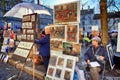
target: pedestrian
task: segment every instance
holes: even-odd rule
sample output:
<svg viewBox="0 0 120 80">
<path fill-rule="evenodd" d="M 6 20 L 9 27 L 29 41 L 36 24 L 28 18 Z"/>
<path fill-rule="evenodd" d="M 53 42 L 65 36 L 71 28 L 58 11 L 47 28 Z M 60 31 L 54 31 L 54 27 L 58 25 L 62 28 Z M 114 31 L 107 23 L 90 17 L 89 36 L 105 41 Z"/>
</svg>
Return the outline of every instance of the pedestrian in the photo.
<svg viewBox="0 0 120 80">
<path fill-rule="evenodd" d="M 1 52 L 1 48 L 3 43 L 3 38 L 4 40 L 3 35 L 3 28 L 0 28 L 0 50 Z"/>
<path fill-rule="evenodd" d="M 100 37 L 96 36 L 92 38 L 92 44 L 87 50 L 84 55 L 84 58 L 88 65 L 88 67 L 90 70 L 90 80 L 99 80 L 99 73 L 103 70 L 104 66 L 104 63 L 102 63 L 106 60 L 108 60 L 108 58 L 107 51 L 105 47 L 101 45 L 101 41 Z M 92 67 L 91 63 L 93 62 L 96 62 L 100 65 L 98 66 Z"/>
<path fill-rule="evenodd" d="M 36 39 L 35 42 L 36 43 L 40 45 L 39 53 L 42 57 L 44 66 L 46 71 L 47 71 L 48 66 L 50 57 L 50 28 L 49 27 L 45 27 L 45 36 L 44 37 L 40 39 Z"/>
</svg>

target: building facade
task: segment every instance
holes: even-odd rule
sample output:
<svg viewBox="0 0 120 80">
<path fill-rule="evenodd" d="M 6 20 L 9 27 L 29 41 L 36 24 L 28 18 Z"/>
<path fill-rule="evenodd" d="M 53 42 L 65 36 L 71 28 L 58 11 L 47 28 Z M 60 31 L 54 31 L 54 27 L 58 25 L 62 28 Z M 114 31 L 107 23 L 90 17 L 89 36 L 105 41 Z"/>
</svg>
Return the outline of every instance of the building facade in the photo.
<svg viewBox="0 0 120 80">
<path fill-rule="evenodd" d="M 100 17 L 100 14 L 96 14 L 94 13 L 94 9 L 88 9 L 90 8 L 86 9 L 82 9 L 81 11 L 80 22 L 81 20 L 80 25 L 81 28 L 82 26 L 84 34 L 88 33 L 86 34 L 88 34 L 92 32 L 92 26 L 97 26 L 100 32 L 101 28 Z M 118 24 L 120 21 L 120 12 L 115 12 L 111 13 L 108 13 L 108 27 L 109 31 L 112 30 L 117 30 L 118 28 Z"/>
</svg>

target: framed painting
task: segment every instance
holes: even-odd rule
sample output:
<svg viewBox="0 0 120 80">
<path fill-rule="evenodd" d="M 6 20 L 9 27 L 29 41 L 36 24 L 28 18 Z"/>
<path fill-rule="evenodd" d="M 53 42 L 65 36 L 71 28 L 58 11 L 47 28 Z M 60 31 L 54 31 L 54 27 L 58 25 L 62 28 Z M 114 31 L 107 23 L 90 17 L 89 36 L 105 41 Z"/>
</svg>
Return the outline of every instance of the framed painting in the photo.
<svg viewBox="0 0 120 80">
<path fill-rule="evenodd" d="M 71 59 L 67 59 L 66 69 L 67 68 L 68 68 L 72 69 L 73 67 L 73 62 L 75 62 Z"/>
<path fill-rule="evenodd" d="M 51 30 L 51 34 L 50 34 L 52 39 L 58 39 L 65 40 L 65 25 L 56 25 L 50 28 Z"/>
<path fill-rule="evenodd" d="M 57 66 L 63 67 L 64 65 L 64 63 L 65 59 L 63 57 L 59 57 L 58 59 Z"/>
<path fill-rule="evenodd" d="M 55 77 L 60 78 L 61 78 L 62 70 L 63 69 L 56 68 Z"/>
<path fill-rule="evenodd" d="M 57 56 L 55 55 L 51 55 L 49 62 L 49 65 L 54 66 L 56 66 L 57 58 Z"/>
<path fill-rule="evenodd" d="M 80 44 L 69 43 L 67 42 L 63 42 L 63 54 L 68 55 L 74 56 L 78 57 L 79 56 L 81 51 L 81 47 Z"/>
<path fill-rule="evenodd" d="M 79 25 L 77 24 L 70 24 L 68 25 L 67 26 L 67 33 L 66 38 L 67 36 L 66 41 L 75 43 L 79 43 Z"/>
<path fill-rule="evenodd" d="M 80 2 L 78 1 L 74 2 L 68 3 L 56 5 L 54 7 L 54 23 L 64 23 L 71 22 L 75 22 L 79 23 L 80 21 Z"/>
<path fill-rule="evenodd" d="M 50 76 L 53 76 L 55 69 L 56 68 L 49 67 L 48 69 L 48 73 L 46 73 Z"/>
<path fill-rule="evenodd" d="M 72 73 L 72 72 L 68 70 L 65 70 L 64 77 L 65 80 L 73 80 L 71 79 Z"/>
<path fill-rule="evenodd" d="M 50 44 L 51 50 L 60 51 L 62 51 L 62 41 L 56 40 L 50 40 Z"/>
</svg>

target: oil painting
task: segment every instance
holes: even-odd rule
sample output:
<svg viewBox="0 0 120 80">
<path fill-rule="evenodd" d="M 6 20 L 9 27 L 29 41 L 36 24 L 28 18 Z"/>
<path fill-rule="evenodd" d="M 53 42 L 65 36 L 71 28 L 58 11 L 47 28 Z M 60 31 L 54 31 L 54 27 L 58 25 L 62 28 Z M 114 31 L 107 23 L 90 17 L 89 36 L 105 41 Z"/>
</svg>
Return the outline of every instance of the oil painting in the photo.
<svg viewBox="0 0 120 80">
<path fill-rule="evenodd" d="M 67 68 L 68 68 L 72 69 L 73 67 L 73 60 L 71 59 L 67 59 L 66 69 Z"/>
<path fill-rule="evenodd" d="M 65 38 L 65 25 L 57 25 L 53 27 L 51 27 L 51 35 L 50 33 L 51 37 L 51 38 L 55 38 L 64 40 Z"/>
<path fill-rule="evenodd" d="M 67 80 L 71 80 L 71 75 L 72 75 L 71 71 L 65 70 L 64 79 Z"/>
<path fill-rule="evenodd" d="M 62 69 L 56 69 L 55 77 L 60 78 L 61 78 Z"/>
<path fill-rule="evenodd" d="M 63 42 L 63 54 L 75 56 L 79 56 L 81 51 L 81 47 L 80 44 L 69 43 L 67 42 Z"/>
<path fill-rule="evenodd" d="M 64 61 L 64 58 L 60 57 L 59 56 L 57 65 L 63 67 L 64 63 L 65 59 Z"/>
<path fill-rule="evenodd" d="M 79 31 L 78 25 L 67 25 L 67 41 L 70 42 L 79 43 L 79 32 L 78 29 Z"/>
<path fill-rule="evenodd" d="M 50 67 L 48 69 L 48 74 L 49 76 L 53 76 L 54 70 L 54 68 Z"/>
<path fill-rule="evenodd" d="M 49 64 L 52 66 L 56 66 L 57 56 L 53 55 L 50 57 Z"/>
<path fill-rule="evenodd" d="M 80 10 L 79 12 L 80 8 L 79 2 L 75 1 L 77 2 L 67 3 L 68 4 L 55 5 L 54 8 L 54 13 L 55 11 L 54 16 L 54 22 L 56 23 L 60 23 L 65 22 L 63 23 L 68 22 L 80 22 L 78 18 L 79 18 L 80 14 Z"/>
<path fill-rule="evenodd" d="M 62 51 L 62 41 L 56 40 L 51 40 L 50 43 L 51 50 L 60 51 Z"/>
</svg>

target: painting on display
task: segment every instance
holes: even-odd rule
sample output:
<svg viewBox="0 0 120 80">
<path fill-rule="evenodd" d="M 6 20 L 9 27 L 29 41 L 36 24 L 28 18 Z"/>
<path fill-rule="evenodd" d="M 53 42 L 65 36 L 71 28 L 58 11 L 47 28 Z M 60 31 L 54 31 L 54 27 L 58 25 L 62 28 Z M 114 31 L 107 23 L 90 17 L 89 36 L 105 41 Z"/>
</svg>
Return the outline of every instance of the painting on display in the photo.
<svg viewBox="0 0 120 80">
<path fill-rule="evenodd" d="M 80 18 L 79 20 L 80 16 L 80 4 L 79 3 L 81 2 L 77 1 L 76 2 L 68 3 L 54 6 L 54 23 L 60 23 L 73 22 L 80 22 Z"/>
<path fill-rule="evenodd" d="M 25 15 L 23 16 L 22 23 L 22 29 L 21 34 L 22 32 L 21 37 L 21 41 L 34 42 L 34 41 L 36 37 L 37 32 L 36 31 L 36 24 L 37 14 L 35 13 L 27 15 Z M 27 20 L 27 18 L 28 18 L 28 19 Z"/>
<path fill-rule="evenodd" d="M 52 64 L 57 64 L 55 65 L 51 65 L 49 64 L 46 76 L 45 80 L 73 80 L 74 71 L 76 60 L 76 58 L 72 56 L 64 55 L 65 56 L 61 55 L 54 54 L 53 56 L 52 54 L 52 58 L 54 61 L 52 61 Z M 55 58 L 54 60 L 53 58 Z M 56 61 L 56 57 L 57 59 Z"/>
<path fill-rule="evenodd" d="M 50 34 L 52 39 L 55 38 L 63 40 L 65 40 L 65 25 L 57 25 L 53 27 L 51 27 L 51 34 Z"/>
<path fill-rule="evenodd" d="M 72 25 L 67 25 L 67 35 L 65 36 L 67 36 L 66 40 L 69 42 L 79 43 L 79 26 L 77 25 L 70 24 Z"/>
<path fill-rule="evenodd" d="M 64 65 L 64 63 L 65 59 L 63 57 L 59 57 L 58 59 L 57 66 L 63 67 Z"/>
<path fill-rule="evenodd" d="M 52 67 L 51 66 L 48 70 L 48 74 L 49 76 L 53 76 L 55 69 Z"/>
<path fill-rule="evenodd" d="M 56 55 L 52 55 L 50 58 L 49 63 L 49 65 L 55 66 L 56 65 L 57 57 Z"/>
<path fill-rule="evenodd" d="M 70 79 L 72 75 L 72 72 L 68 70 L 65 70 L 64 77 L 65 80 L 72 80 Z"/>
<path fill-rule="evenodd" d="M 75 56 L 79 56 L 81 51 L 81 47 L 80 44 L 69 43 L 67 42 L 63 42 L 63 54 Z"/>
<path fill-rule="evenodd" d="M 111 44 L 109 44 L 106 46 L 107 50 L 108 56 L 111 69 L 113 69 L 115 65 L 114 62 L 113 58 L 114 56 L 113 50 Z"/>
<path fill-rule="evenodd" d="M 51 50 L 60 51 L 62 51 L 62 41 L 56 40 L 51 40 L 50 43 Z"/>
<path fill-rule="evenodd" d="M 63 69 L 56 68 L 55 77 L 60 78 L 61 78 L 62 70 Z"/>
</svg>

